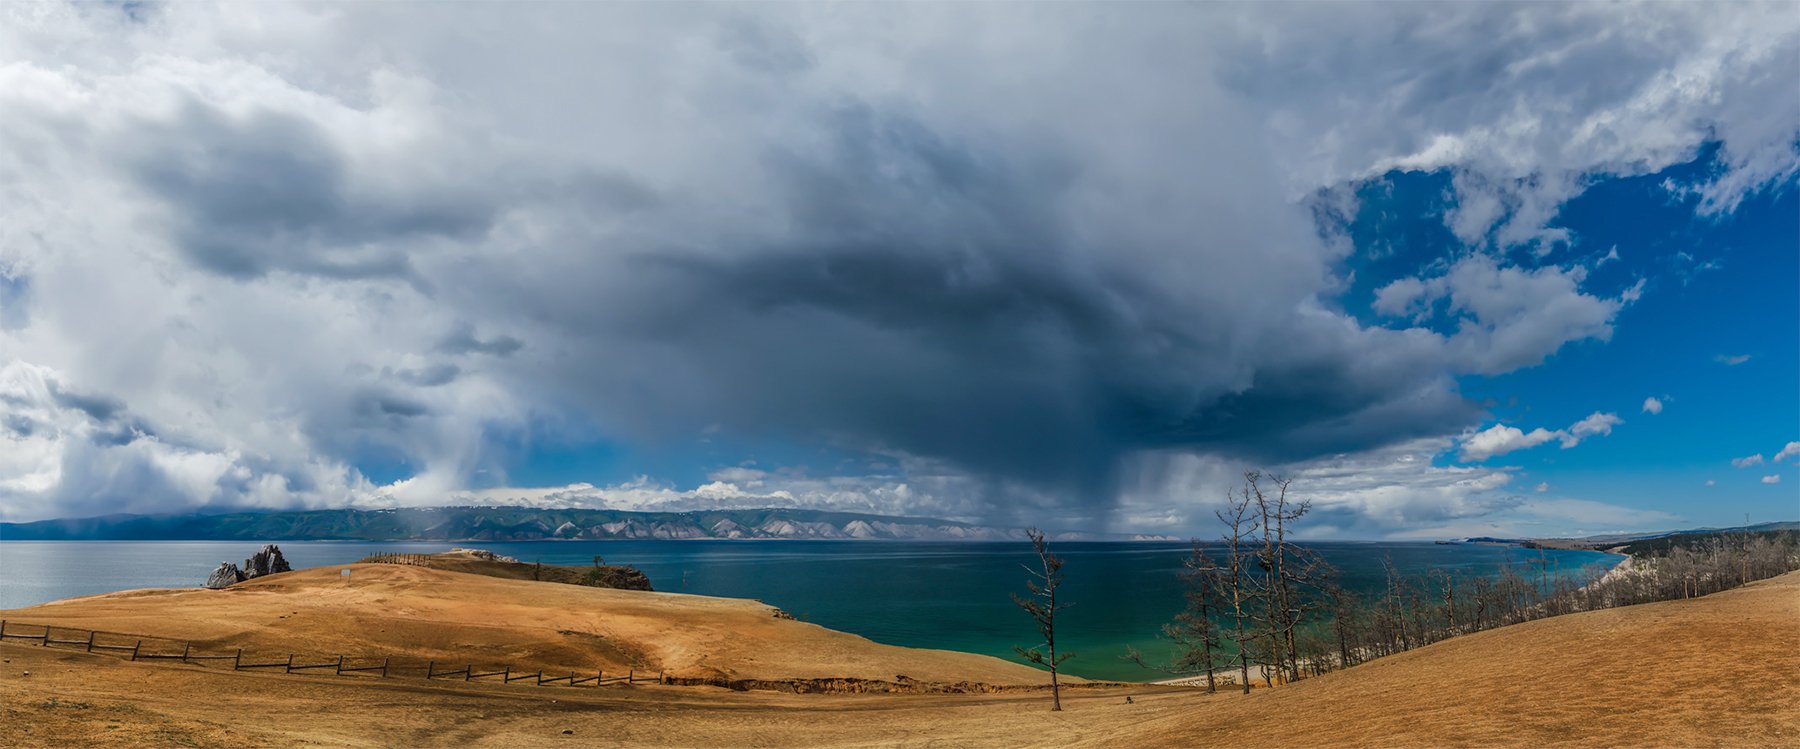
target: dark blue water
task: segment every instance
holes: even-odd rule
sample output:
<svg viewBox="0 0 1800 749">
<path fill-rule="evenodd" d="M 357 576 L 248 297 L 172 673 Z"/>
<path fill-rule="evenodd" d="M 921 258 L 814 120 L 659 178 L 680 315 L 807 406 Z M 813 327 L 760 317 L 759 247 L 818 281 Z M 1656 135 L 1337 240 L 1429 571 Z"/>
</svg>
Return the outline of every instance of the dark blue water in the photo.
<svg viewBox="0 0 1800 749">
<path fill-rule="evenodd" d="M 633 565 L 647 572 L 657 590 L 760 599 L 814 623 L 898 645 L 970 651 L 1014 659 L 1013 645 L 1033 645 L 1035 629 L 1029 617 L 1012 606 L 1008 593 L 1025 593 L 1023 564 L 1032 561 L 1028 546 L 1022 543 L 803 541 L 575 541 L 430 543 L 278 542 L 295 568 L 348 563 L 375 552 L 431 553 L 460 545 L 484 548 L 528 562 L 583 565 L 600 553 L 608 563 Z M 1067 560 L 1064 599 L 1076 604 L 1059 619 L 1059 650 L 1078 653 L 1065 670 L 1085 677 L 1138 680 L 1158 676 L 1119 659 L 1129 645 L 1154 658 L 1167 652 L 1155 635 L 1182 605 L 1178 571 L 1189 549 L 1185 543 L 1056 543 L 1052 549 Z M 220 561 L 240 562 L 259 547 L 259 542 L 0 542 L 0 608 L 14 608 L 62 598 L 136 588 L 197 586 Z M 1312 546 L 1339 570 L 1341 583 L 1352 590 L 1377 591 L 1383 584 L 1382 558 L 1391 557 L 1403 576 L 1422 576 L 1435 569 L 1464 576 L 1496 574 L 1502 562 L 1539 559 L 1539 551 L 1495 546 L 1400 543 L 1325 543 Z M 1544 551 L 1552 576 L 1585 580 L 1602 573 L 1620 557 L 1595 552 Z"/>
</svg>

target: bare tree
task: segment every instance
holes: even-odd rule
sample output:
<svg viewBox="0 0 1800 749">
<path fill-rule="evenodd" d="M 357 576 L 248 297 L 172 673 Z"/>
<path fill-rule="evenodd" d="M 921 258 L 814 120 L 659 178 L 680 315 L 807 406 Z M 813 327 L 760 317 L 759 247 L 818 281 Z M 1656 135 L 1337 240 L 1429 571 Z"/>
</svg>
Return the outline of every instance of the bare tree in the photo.
<svg viewBox="0 0 1800 749">
<path fill-rule="evenodd" d="M 1353 650 L 1359 638 L 1358 633 L 1361 625 L 1359 613 L 1359 603 L 1355 594 L 1334 583 L 1327 588 L 1327 597 L 1330 602 L 1331 616 L 1331 628 L 1337 649 L 1339 669 L 1348 668 L 1353 664 Z"/>
<path fill-rule="evenodd" d="M 1454 571 L 1446 570 L 1433 570 L 1429 576 L 1439 587 L 1441 594 L 1442 614 L 1446 634 L 1457 632 L 1457 607 L 1455 599 L 1455 576 Z"/>
<path fill-rule="evenodd" d="M 1266 624 L 1268 633 L 1271 665 L 1290 682 L 1300 678 L 1297 632 L 1305 607 L 1303 587 L 1316 587 L 1329 568 L 1317 555 L 1292 543 L 1288 538 L 1289 526 L 1310 512 L 1310 501 L 1290 502 L 1288 493 L 1293 480 L 1272 475 L 1267 477 L 1274 488 L 1273 496 L 1262 491 L 1259 484 L 1260 474 L 1246 474 L 1247 488 L 1254 498 L 1260 520 L 1262 544 L 1258 560 L 1265 579 Z"/>
<path fill-rule="evenodd" d="M 1234 495 L 1228 495 L 1227 507 L 1214 513 L 1225 526 L 1224 545 L 1225 564 L 1220 578 L 1224 600 L 1229 603 L 1233 625 L 1232 636 L 1239 668 L 1239 681 L 1243 693 L 1250 693 L 1248 662 L 1252 642 L 1258 636 L 1247 624 L 1252 620 L 1251 609 L 1255 594 L 1253 574 L 1249 567 L 1250 543 L 1257 526 L 1249 514 L 1254 495 L 1249 487 L 1260 474 L 1251 472 L 1246 474 L 1247 486 Z"/>
<path fill-rule="evenodd" d="M 1043 644 L 1028 649 L 1015 646 L 1015 651 L 1027 660 L 1047 668 L 1050 672 L 1053 700 L 1053 711 L 1061 711 L 1058 667 L 1065 661 L 1073 657 L 1073 653 L 1057 654 L 1055 640 L 1055 619 L 1058 611 L 1068 608 L 1073 604 L 1057 601 L 1057 590 L 1062 582 L 1061 569 L 1065 561 L 1049 552 L 1044 532 L 1032 527 L 1026 533 L 1039 560 L 1040 570 L 1025 566 L 1025 570 L 1036 579 L 1027 581 L 1028 597 L 1012 594 L 1014 603 L 1033 617 L 1043 638 Z"/>
<path fill-rule="evenodd" d="M 1384 598 L 1384 617 L 1390 621 L 1400 651 L 1405 651 L 1417 646 L 1420 634 L 1416 626 L 1409 628 L 1408 621 L 1410 612 L 1408 587 L 1394 564 L 1391 555 L 1384 555 L 1383 564 L 1387 585 Z"/>
<path fill-rule="evenodd" d="M 1215 618 L 1221 611 L 1221 569 L 1198 541 L 1193 541 L 1189 557 L 1183 563 L 1182 578 L 1186 605 L 1173 622 L 1162 626 L 1162 637 L 1176 647 L 1172 663 L 1165 665 L 1150 665 L 1134 647 L 1128 647 L 1125 659 L 1144 667 L 1187 676 L 1202 671 L 1206 679 L 1206 692 L 1216 693 L 1215 654 L 1223 643 Z"/>
</svg>

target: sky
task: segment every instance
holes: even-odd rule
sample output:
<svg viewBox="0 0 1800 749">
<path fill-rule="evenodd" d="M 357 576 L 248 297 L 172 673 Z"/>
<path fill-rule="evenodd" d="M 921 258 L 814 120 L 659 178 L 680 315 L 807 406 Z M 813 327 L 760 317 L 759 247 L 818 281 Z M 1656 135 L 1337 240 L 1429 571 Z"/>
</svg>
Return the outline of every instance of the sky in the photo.
<svg viewBox="0 0 1800 749">
<path fill-rule="evenodd" d="M 760 4 L 0 3 L 0 520 L 242 509 L 512 504 L 637 509 L 805 507 L 1098 531 L 1213 535 L 1215 507 L 1253 469 L 1285 477 L 1313 509 L 1305 533 L 1320 538 L 1540 537 L 1800 519 L 1800 8 L 1790 3 Z"/>
</svg>

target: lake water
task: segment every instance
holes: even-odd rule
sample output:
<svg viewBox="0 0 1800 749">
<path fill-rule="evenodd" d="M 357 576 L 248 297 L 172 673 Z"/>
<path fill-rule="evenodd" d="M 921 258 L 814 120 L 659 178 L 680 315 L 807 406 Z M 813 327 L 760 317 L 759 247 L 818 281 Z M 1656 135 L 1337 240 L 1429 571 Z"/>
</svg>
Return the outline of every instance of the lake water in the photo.
<svg viewBox="0 0 1800 749">
<path fill-rule="evenodd" d="M 816 541 L 568 541 L 447 543 L 276 541 L 295 568 L 349 563 L 375 552 L 430 553 L 458 546 L 477 546 L 529 562 L 585 566 L 598 553 L 609 563 L 636 566 L 648 574 L 656 590 L 759 599 L 809 621 L 889 644 L 976 652 L 1016 660 L 1012 646 L 1033 644 L 1035 629 L 1029 617 L 1011 604 L 1008 593 L 1025 593 L 1023 564 L 1034 560 L 1023 543 Z M 1155 633 L 1183 606 L 1177 574 L 1189 548 L 1185 543 L 1053 543 L 1053 551 L 1067 560 L 1065 599 L 1076 604 L 1058 618 L 1059 649 L 1077 653 L 1064 670 L 1089 678 L 1144 680 L 1159 676 L 1119 659 L 1131 645 L 1154 657 L 1166 654 Z M 15 608 L 67 597 L 137 588 L 198 586 L 221 560 L 241 563 L 261 542 L 227 541 L 0 542 L 0 608 Z M 1421 576 L 1436 568 L 1463 576 L 1496 574 L 1502 562 L 1538 559 L 1539 551 L 1496 546 L 1401 543 L 1322 543 L 1311 545 L 1339 570 L 1343 586 L 1371 592 L 1383 585 L 1382 559 L 1389 556 L 1404 576 Z M 1601 574 L 1621 557 L 1596 552 L 1544 551 L 1554 576 L 1588 580 Z"/>
</svg>

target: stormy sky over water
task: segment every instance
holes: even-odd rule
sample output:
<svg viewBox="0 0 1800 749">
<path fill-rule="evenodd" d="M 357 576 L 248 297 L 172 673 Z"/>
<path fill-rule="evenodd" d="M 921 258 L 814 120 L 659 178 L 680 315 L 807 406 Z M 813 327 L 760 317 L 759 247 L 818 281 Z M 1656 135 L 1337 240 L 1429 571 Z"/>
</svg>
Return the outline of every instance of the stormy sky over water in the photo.
<svg viewBox="0 0 1800 749">
<path fill-rule="evenodd" d="M 0 519 L 208 508 L 526 503 L 637 508 L 800 506 L 1171 533 L 1203 528 L 1213 502 L 1245 467 L 1281 470 L 1318 504 L 1317 534 L 1350 537 L 1590 532 L 1791 517 L 1800 480 L 1796 206 L 1800 16 L 1790 4 L 872 5 L 16 4 L 0 13 Z"/>
</svg>

